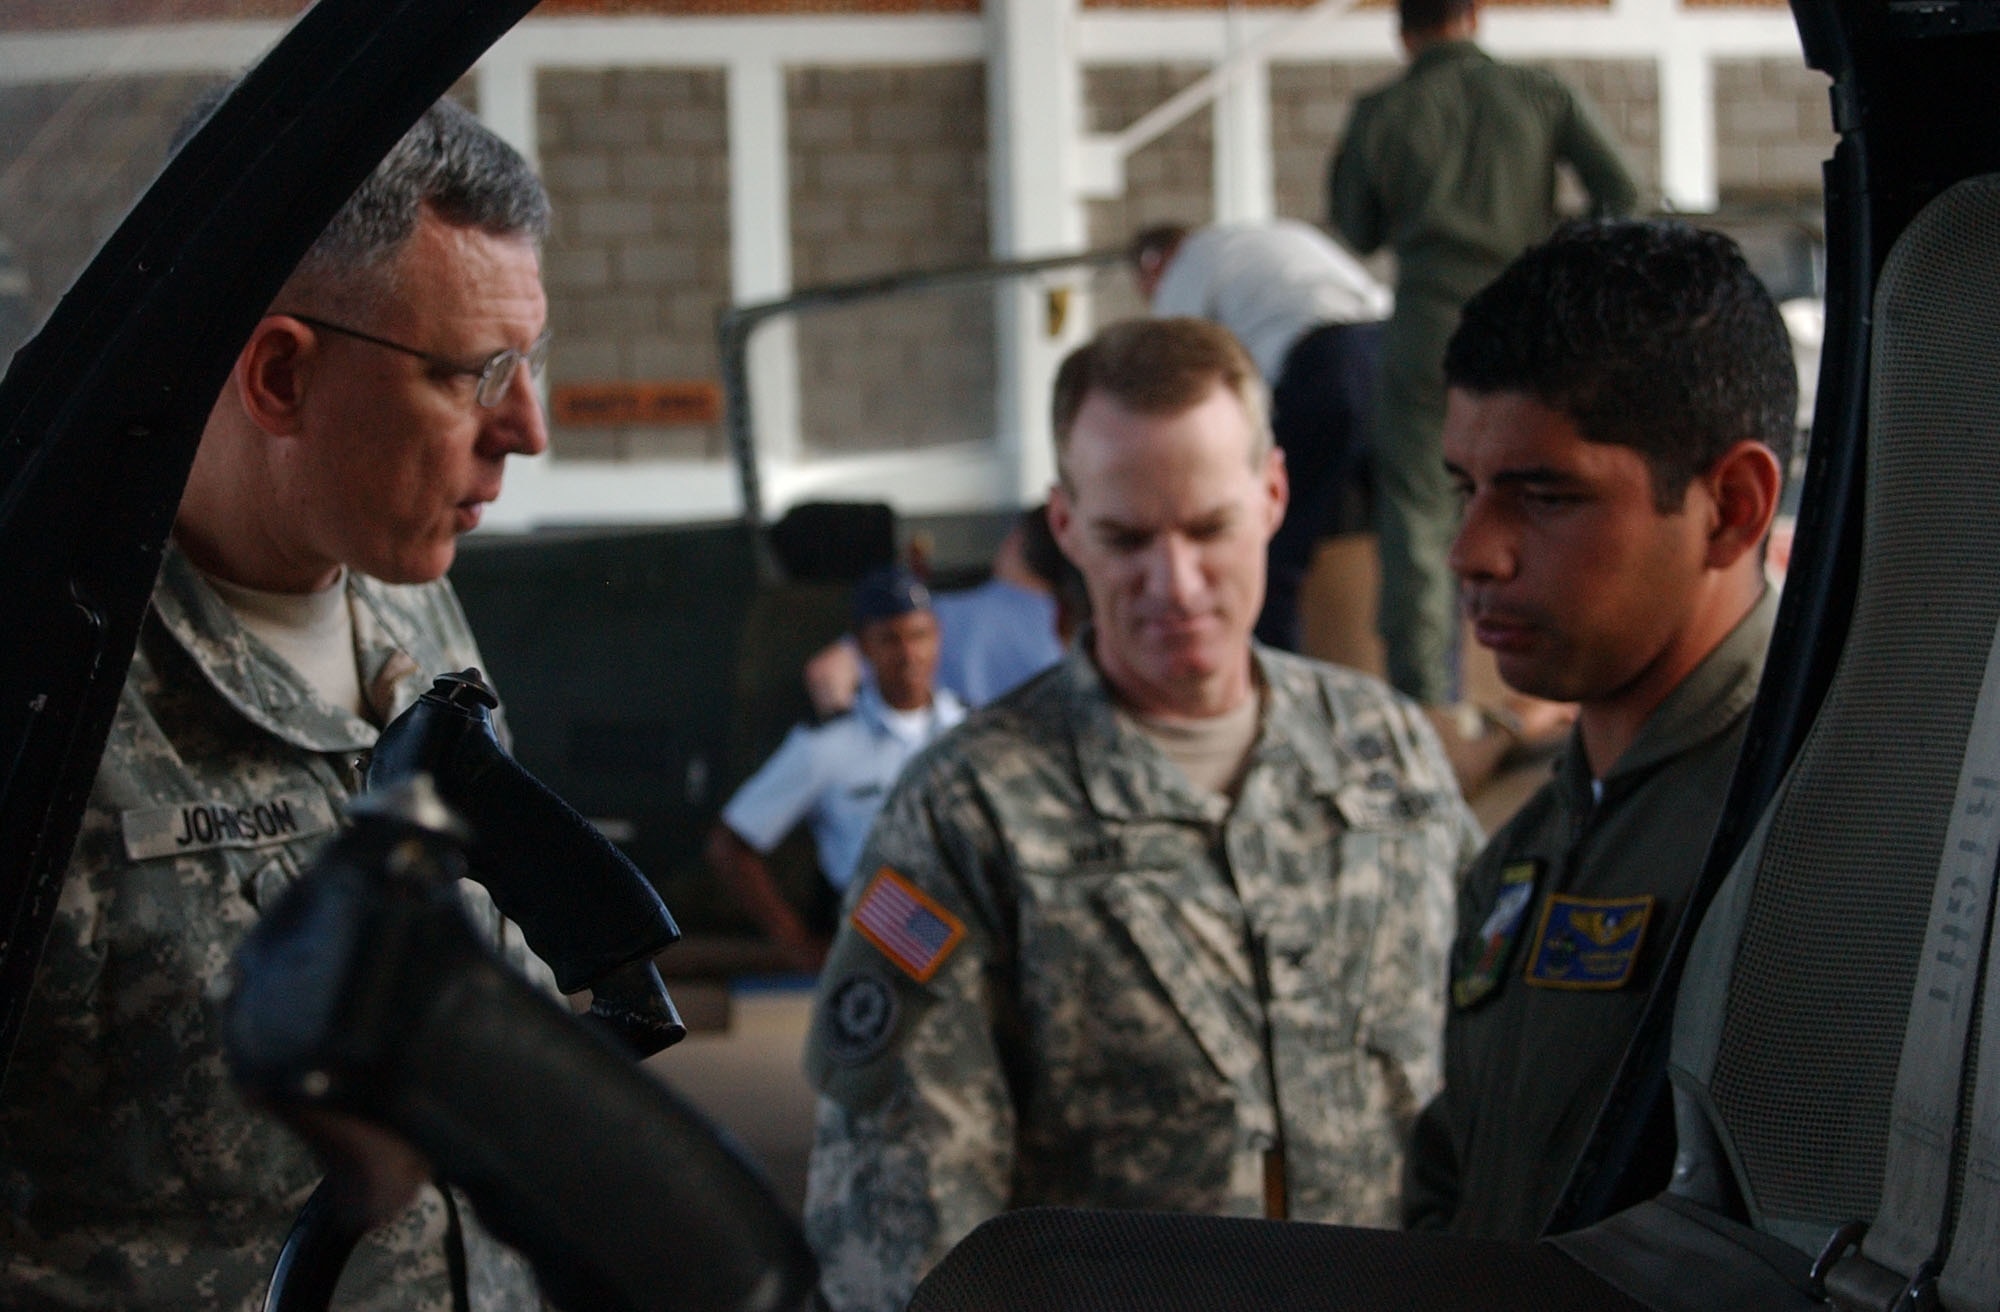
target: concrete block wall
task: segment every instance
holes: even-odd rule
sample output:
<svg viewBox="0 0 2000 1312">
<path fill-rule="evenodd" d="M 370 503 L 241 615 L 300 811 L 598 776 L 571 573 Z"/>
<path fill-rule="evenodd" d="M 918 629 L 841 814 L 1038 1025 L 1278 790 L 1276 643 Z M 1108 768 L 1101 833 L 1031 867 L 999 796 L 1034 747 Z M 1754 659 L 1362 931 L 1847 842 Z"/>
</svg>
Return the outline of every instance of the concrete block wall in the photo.
<svg viewBox="0 0 2000 1312">
<path fill-rule="evenodd" d="M 1180 10 L 1213 11 L 1221 6 L 1218 0 L 1080 0 L 1080 7 L 1085 10 Z M 1232 5 L 1253 10 L 1265 9 L 1272 10 L 1304 9 L 1315 0 L 1231 0 Z M 1379 8 L 1385 6 L 1390 0 L 1360 0 L 1360 8 Z M 1501 0 L 1502 4 L 1513 0 Z"/>
<path fill-rule="evenodd" d="M 1328 219 L 1327 173 L 1335 147 L 1343 136 L 1355 101 L 1364 94 L 1393 80 L 1403 71 L 1401 63 L 1384 61 L 1343 64 L 1274 64 L 1270 70 L 1272 157 L 1275 210 L 1277 214 L 1325 226 Z"/>
<path fill-rule="evenodd" d="M 1213 217 L 1213 131 L 1209 111 L 1199 110 L 1126 160 L 1126 193 L 1121 199 L 1089 201 L 1087 222 L 1091 246 L 1117 245 L 1139 227 L 1165 222 L 1206 223 Z M 1086 67 L 1083 78 L 1085 131 L 1115 134 L 1206 73 L 1206 66 L 1173 64 Z"/>
<path fill-rule="evenodd" d="M 551 382 L 718 378 L 714 316 L 729 294 L 728 159 L 724 76 L 719 69 L 656 69 L 603 71 L 547 70 L 538 81 L 540 164 L 555 210 L 544 270 L 555 340 L 550 367 Z M 725 441 L 719 424 L 679 428 L 554 428 L 551 443 L 554 458 L 591 460 L 721 456 Z"/>
<path fill-rule="evenodd" d="M 1269 72 L 1274 208 L 1279 216 L 1301 220 L 1328 229 L 1328 174 L 1334 150 L 1344 135 L 1355 102 L 1363 95 L 1395 79 L 1404 67 L 1399 61 L 1374 61 L 1342 64 L 1274 64 Z M 1362 258 L 1372 273 L 1386 284 L 1394 284 L 1394 256 L 1386 250 Z"/>
<path fill-rule="evenodd" d="M 568 15 L 609 16 L 638 14 L 684 16 L 720 16 L 818 14 L 832 13 L 861 14 L 978 13 L 981 0 L 541 0 L 537 13 L 543 15 Z"/>
<path fill-rule="evenodd" d="M 60 83 L 0 88 L 0 221 L 0 233 L 13 248 L 15 267 L 26 276 L 31 317 L 37 326 L 164 164 L 174 132 L 201 95 L 225 80 L 214 76 L 108 78 L 88 84 Z M 80 117 L 66 112 L 74 97 L 91 108 Z M 8 343 L 0 357 L 3 363 L 14 344 Z"/>
<path fill-rule="evenodd" d="M 33 327 L 38 327 L 98 247 L 108 238 L 166 162 L 171 143 L 196 103 L 207 93 L 231 80 L 223 75 L 105 77 L 88 83 L 60 82 L 0 88 L 0 236 L 11 251 L 0 318 L 0 368 Z M 450 93 L 475 109 L 470 79 L 461 81 Z M 25 315 L 14 299 L 16 281 L 25 282 Z"/>
<path fill-rule="evenodd" d="M 1210 110 L 1199 110 L 1126 160 L 1126 192 L 1121 198 L 1086 202 L 1088 244 L 1094 248 L 1122 246 L 1140 227 L 1163 223 L 1204 224 L 1213 218 L 1214 133 Z M 1083 76 L 1085 131 L 1115 134 L 1207 72 L 1202 65 L 1160 64 L 1087 67 Z M 1122 269 L 1091 279 L 1093 322 L 1098 325 L 1146 313 L 1144 304 Z"/>
<path fill-rule="evenodd" d="M 1274 203 L 1276 214 L 1326 226 L 1326 172 L 1357 98 L 1401 74 L 1401 62 L 1370 61 L 1351 63 L 1274 63 L 1269 73 Z M 1143 225 L 1160 222 L 1206 223 L 1214 212 L 1209 174 L 1213 159 L 1212 124 L 1207 110 L 1199 111 L 1128 161 L 1126 195 L 1118 200 L 1090 202 L 1089 227 L 1092 245 L 1118 244 Z M 1589 96 L 1648 194 L 1657 192 L 1659 132 L 1657 79 L 1653 64 L 1637 61 L 1562 61 L 1543 64 Z M 1202 73 L 1190 65 L 1088 68 L 1084 79 L 1088 130 L 1116 132 Z M 1136 294 L 1115 280 L 1099 279 L 1095 309 L 1099 322 L 1144 311 Z M 1393 279 L 1393 258 L 1382 252 L 1368 262 L 1379 277 Z M 1569 199 L 1572 206 L 1581 208 L 1580 192 Z"/>
<path fill-rule="evenodd" d="M 725 79 L 720 69 L 616 71 L 545 70 L 538 77 L 540 156 L 557 210 L 545 266 L 557 343 L 553 381 L 717 378 L 713 316 L 730 294 Z M 987 254 L 985 70 L 972 63 L 929 67 L 797 69 L 788 74 L 794 274 L 798 285 L 976 261 Z M 801 322 L 800 344 L 806 440 L 813 450 L 882 449 L 991 431 L 993 316 L 984 293 L 901 301 Z M 159 76 L 93 83 L 88 93 L 113 112 L 95 115 L 82 142 L 51 128 L 76 85 L 0 88 L 0 122 L 29 125 L 0 139 L 0 226 L 28 280 L 39 319 L 163 160 L 169 134 L 213 76 Z M 1718 160 L 1724 201 L 1817 201 L 1820 163 L 1832 147 L 1823 76 L 1783 60 L 1735 60 L 1716 65 Z M 1357 94 L 1396 75 L 1396 62 L 1274 65 L 1270 73 L 1277 212 L 1322 223 L 1325 164 Z M 1205 109 L 1129 160 L 1126 197 L 1089 203 L 1090 244 L 1118 244 L 1145 222 L 1209 220 L 1214 141 Z M 1659 123 L 1657 76 L 1650 61 L 1569 61 L 1547 65 L 1591 96 L 1650 193 L 1657 194 Z M 1085 111 L 1089 131 L 1117 131 L 1201 74 L 1194 64 L 1086 68 Z M 677 429 L 557 429 L 558 459 L 720 458 L 725 447 L 719 425 Z M 1141 309 L 1122 275 L 1095 279 L 1098 321 Z"/>
<path fill-rule="evenodd" d="M 1585 96 L 1620 149 L 1625 163 L 1639 186 L 1642 209 L 1657 206 L 1660 190 L 1660 138 L 1658 68 L 1652 61 L 1532 60 L 1532 65 L 1554 74 Z M 1571 186 L 1562 193 L 1566 210 L 1580 210 L 1584 202 L 1580 189 Z"/>
<path fill-rule="evenodd" d="M 980 262 L 988 253 L 985 71 L 977 64 L 925 66 L 797 69 L 787 75 L 794 285 L 802 288 L 912 270 L 932 270 Z M 803 437 L 808 454 L 886 450 L 991 437 L 993 430 L 995 321 L 992 294 L 980 291 L 910 294 L 862 306 L 805 314 L 796 319 Z"/>
<path fill-rule="evenodd" d="M 1723 200 L 1790 200 L 1817 203 L 1821 193 L 1821 163 L 1831 155 L 1835 143 L 1828 97 L 1829 80 L 1825 75 L 1789 61 L 1767 60 L 1717 61 L 1714 77 L 1717 103 L 1718 183 Z"/>
</svg>

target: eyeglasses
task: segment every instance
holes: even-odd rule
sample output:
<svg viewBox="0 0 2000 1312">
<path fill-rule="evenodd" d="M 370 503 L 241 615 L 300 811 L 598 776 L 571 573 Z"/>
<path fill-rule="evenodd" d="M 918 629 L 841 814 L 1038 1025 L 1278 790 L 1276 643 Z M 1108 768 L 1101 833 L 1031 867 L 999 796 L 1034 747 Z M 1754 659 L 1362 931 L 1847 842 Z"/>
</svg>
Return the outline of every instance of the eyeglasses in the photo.
<svg viewBox="0 0 2000 1312">
<path fill-rule="evenodd" d="M 442 374 L 469 376 L 477 379 L 475 398 L 479 406 L 488 408 L 499 405 L 520 366 L 525 363 L 532 377 L 539 377 L 545 368 L 551 341 L 551 332 L 546 330 L 524 351 L 511 347 L 498 350 L 477 365 L 467 365 L 348 327 L 294 312 L 288 316 L 319 330 L 338 334 L 417 358 Z"/>
</svg>

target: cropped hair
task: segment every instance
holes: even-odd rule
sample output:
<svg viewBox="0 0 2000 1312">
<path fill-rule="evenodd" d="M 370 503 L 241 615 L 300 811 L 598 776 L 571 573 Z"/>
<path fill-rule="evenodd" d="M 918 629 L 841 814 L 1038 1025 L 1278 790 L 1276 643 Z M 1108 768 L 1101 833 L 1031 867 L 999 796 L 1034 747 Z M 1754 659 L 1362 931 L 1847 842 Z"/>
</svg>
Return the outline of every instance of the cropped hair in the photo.
<svg viewBox="0 0 2000 1312">
<path fill-rule="evenodd" d="M 469 112 L 447 97 L 428 108 L 331 220 L 287 281 L 286 295 L 331 299 L 346 308 L 361 308 L 393 290 L 394 260 L 426 210 L 451 226 L 473 228 L 490 236 L 541 242 L 549 231 L 550 206 L 546 190 L 522 156 Z"/>
<path fill-rule="evenodd" d="M 1251 358 L 1233 335 L 1217 324 L 1198 318 L 1145 318 L 1114 322 L 1067 356 L 1058 369 L 1053 390 L 1053 424 L 1059 477 L 1068 483 L 1067 454 L 1074 422 L 1090 394 L 1101 392 L 1129 411 L 1148 416 L 1174 416 L 1200 403 L 1218 381 L 1234 394 L 1242 405 L 1252 426 L 1251 460 L 1260 464 L 1272 445 L 1267 389 Z"/>
<path fill-rule="evenodd" d="M 1547 242 L 1529 249 L 1467 303 L 1444 356 L 1446 384 L 1477 394 L 1522 393 L 1567 417 L 1587 441 L 1631 447 L 1648 462 L 1656 508 L 1666 514 L 1681 506 L 1688 484 L 1742 439 L 1759 440 L 1784 457 L 1796 422 L 1797 380 L 1790 342 L 1777 306 L 1730 237 L 1671 221 L 1590 221 L 1565 224 Z"/>
<path fill-rule="evenodd" d="M 1398 0 L 1399 25 L 1402 32 L 1413 34 L 1434 31 L 1472 12 L 1475 7 L 1474 0 Z"/>
</svg>

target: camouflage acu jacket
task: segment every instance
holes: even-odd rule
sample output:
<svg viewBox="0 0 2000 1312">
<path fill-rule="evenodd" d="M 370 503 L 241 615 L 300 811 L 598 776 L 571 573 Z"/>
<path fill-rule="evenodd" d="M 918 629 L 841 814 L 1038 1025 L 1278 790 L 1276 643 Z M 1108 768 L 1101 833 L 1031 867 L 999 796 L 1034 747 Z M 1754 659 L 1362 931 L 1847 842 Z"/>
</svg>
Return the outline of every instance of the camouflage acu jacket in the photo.
<svg viewBox="0 0 2000 1312">
<path fill-rule="evenodd" d="M 1195 791 L 1155 747 L 1115 716 L 1094 666 L 1081 654 L 975 717 L 912 763 L 880 817 L 848 897 L 848 913 L 823 975 L 808 1047 L 808 1074 L 821 1092 L 806 1217 L 834 1307 L 899 1309 L 922 1273 L 981 1220 L 1002 1209 L 1041 1203 L 1261 1215 L 1273 1150 L 1282 1150 L 1288 1215 L 1322 1221 L 1391 1225 L 1404 1136 L 1416 1112 L 1439 1086 L 1444 979 L 1456 877 L 1480 839 L 1430 728 L 1416 708 L 1370 678 L 1259 649 L 1267 702 L 1237 803 Z"/>
<path fill-rule="evenodd" d="M 377 728 L 318 699 L 289 666 L 249 634 L 182 555 L 169 549 L 90 800 L 18 1046 L 0 1097 L 0 1304 L 11 1308 L 258 1309 L 282 1238 L 321 1173 L 305 1145 L 274 1120 L 242 1105 L 223 1066 L 211 995 L 237 942 L 333 831 Z M 449 585 L 398 588 L 349 575 L 361 684 L 383 723 L 406 708 L 438 674 L 479 660 Z M 408 1310 L 447 1308 L 445 1200 L 429 1189 L 413 1209 L 358 1249 L 335 1306 Z M 462 1206 L 475 1308 L 539 1308 L 526 1264 L 482 1234 Z M 546 974 L 475 886 L 466 886 L 476 919 L 504 939 L 515 964 Z"/>
</svg>

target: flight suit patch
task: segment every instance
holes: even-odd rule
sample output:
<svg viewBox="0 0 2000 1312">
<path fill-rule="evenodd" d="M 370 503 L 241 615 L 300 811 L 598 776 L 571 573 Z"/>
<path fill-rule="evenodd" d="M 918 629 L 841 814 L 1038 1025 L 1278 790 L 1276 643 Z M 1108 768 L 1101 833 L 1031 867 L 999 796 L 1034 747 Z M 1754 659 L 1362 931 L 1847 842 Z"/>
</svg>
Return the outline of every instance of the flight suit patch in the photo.
<svg viewBox="0 0 2000 1312">
<path fill-rule="evenodd" d="M 1594 899 L 1556 895 L 1550 899 L 1526 972 L 1527 983 L 1539 987 L 1584 990 L 1608 990 L 1620 988 L 1632 978 L 1655 899 L 1650 895 L 1613 899 Z"/>
<path fill-rule="evenodd" d="M 1511 863 L 1502 868 L 1500 889 L 1478 935 L 1479 954 L 1455 976 L 1452 986 L 1453 1003 L 1460 1008 L 1471 1007 L 1485 998 L 1497 987 L 1534 895 L 1543 865 L 1538 859 Z"/>
<path fill-rule="evenodd" d="M 855 928 L 910 977 L 920 983 L 928 982 L 965 936 L 965 926 L 951 912 L 886 865 L 879 869 L 849 917 Z"/>
</svg>

